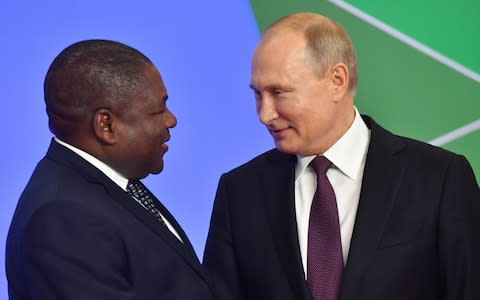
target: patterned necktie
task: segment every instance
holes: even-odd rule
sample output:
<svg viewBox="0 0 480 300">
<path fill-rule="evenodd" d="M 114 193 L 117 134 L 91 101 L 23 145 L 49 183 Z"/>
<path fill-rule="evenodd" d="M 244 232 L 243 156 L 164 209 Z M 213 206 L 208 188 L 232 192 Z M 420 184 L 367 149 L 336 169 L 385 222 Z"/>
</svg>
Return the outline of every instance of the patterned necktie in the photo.
<svg viewBox="0 0 480 300">
<path fill-rule="evenodd" d="M 163 220 L 160 212 L 156 206 L 152 198 L 146 189 L 140 181 L 136 180 L 129 180 L 127 187 L 127 192 L 132 196 L 147 210 L 153 215 L 164 225 L 167 226 Z"/>
<path fill-rule="evenodd" d="M 339 298 L 343 269 L 344 268 L 342 250 L 339 221 L 336 199 L 334 191 L 326 175 L 327 171 L 331 165 L 331 162 L 323 156 L 318 156 L 310 163 L 317 174 L 317 188 L 313 198 L 310 214 L 308 234 L 307 265 L 307 276 L 308 284 L 314 300 L 336 300 Z"/>
</svg>

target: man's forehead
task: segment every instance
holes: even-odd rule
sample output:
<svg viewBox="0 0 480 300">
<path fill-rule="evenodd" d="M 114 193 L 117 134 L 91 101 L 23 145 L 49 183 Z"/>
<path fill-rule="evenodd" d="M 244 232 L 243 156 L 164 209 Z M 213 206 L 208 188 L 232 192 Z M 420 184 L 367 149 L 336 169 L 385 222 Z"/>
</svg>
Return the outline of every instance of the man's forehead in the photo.
<svg viewBox="0 0 480 300">
<path fill-rule="evenodd" d="M 269 38 L 261 41 L 257 47 L 252 58 L 252 70 L 258 68 L 262 68 L 266 66 L 276 65 L 281 64 L 287 66 L 293 63 L 297 64 L 299 61 L 303 61 L 305 57 L 306 42 L 303 36 L 295 35 L 286 35 Z"/>
<path fill-rule="evenodd" d="M 282 28 L 275 28 L 267 30 L 263 35 L 260 44 L 265 43 L 269 43 L 282 42 L 282 41 L 295 39 L 296 40 L 304 40 L 304 32 L 300 31 L 293 30 L 289 28 L 285 27 L 280 27 Z"/>
</svg>

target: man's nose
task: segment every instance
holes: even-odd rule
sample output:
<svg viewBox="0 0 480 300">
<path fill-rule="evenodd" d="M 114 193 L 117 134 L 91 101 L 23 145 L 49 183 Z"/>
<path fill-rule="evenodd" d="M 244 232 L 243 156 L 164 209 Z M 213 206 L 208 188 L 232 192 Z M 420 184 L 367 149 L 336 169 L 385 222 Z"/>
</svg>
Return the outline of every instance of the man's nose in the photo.
<svg viewBox="0 0 480 300">
<path fill-rule="evenodd" d="M 278 113 L 277 113 L 275 105 L 272 99 L 268 97 L 261 98 L 263 99 L 257 101 L 257 112 L 259 119 L 262 124 L 267 125 L 271 124 L 271 122 L 277 118 L 278 118 Z"/>
<path fill-rule="evenodd" d="M 167 128 L 174 128 L 177 124 L 177 119 L 175 115 L 169 110 L 168 109 L 168 114 L 166 118 L 166 124 Z"/>
</svg>

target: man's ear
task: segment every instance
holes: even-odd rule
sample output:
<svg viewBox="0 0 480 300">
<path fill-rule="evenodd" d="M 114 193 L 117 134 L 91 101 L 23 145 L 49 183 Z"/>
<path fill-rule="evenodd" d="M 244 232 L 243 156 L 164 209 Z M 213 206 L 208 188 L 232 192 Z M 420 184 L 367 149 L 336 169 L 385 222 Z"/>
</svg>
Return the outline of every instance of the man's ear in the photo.
<svg viewBox="0 0 480 300">
<path fill-rule="evenodd" d="M 117 119 L 113 113 L 109 109 L 101 108 L 96 111 L 92 120 L 92 124 L 93 130 L 97 138 L 103 142 L 110 145 L 116 143 L 116 125 Z"/>
<path fill-rule="evenodd" d="M 349 82 L 349 72 L 347 66 L 343 63 L 337 63 L 331 67 L 330 72 L 331 79 L 330 81 L 333 94 L 332 94 L 335 102 L 340 101 L 348 90 Z"/>
</svg>

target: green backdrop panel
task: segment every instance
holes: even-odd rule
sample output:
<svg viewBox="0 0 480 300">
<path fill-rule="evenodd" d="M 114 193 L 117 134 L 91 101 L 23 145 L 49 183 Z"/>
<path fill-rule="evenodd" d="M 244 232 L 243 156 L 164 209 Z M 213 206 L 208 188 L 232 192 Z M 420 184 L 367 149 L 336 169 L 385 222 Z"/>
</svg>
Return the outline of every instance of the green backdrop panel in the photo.
<svg viewBox="0 0 480 300">
<path fill-rule="evenodd" d="M 313 11 L 330 17 L 343 25 L 349 33 L 357 49 L 359 65 L 359 86 L 356 99 L 356 104 L 361 112 L 372 116 L 382 125 L 395 133 L 428 142 L 480 118 L 480 84 L 435 60 L 336 6 L 326 1 L 290 0 L 278 0 L 274 8 L 265 1 L 259 0 L 250 0 L 261 32 L 272 22 L 281 17 L 294 12 Z M 479 157 L 480 135 L 477 131 L 442 146 L 447 149 L 465 155 L 471 163 L 476 173 L 477 179 L 480 183 L 480 161 Z M 408 13 L 404 18 L 409 19 Z"/>
<path fill-rule="evenodd" d="M 462 0 L 458 1 L 444 0 L 405 0 L 401 1 L 391 0 L 347 0 L 347 2 L 376 18 L 417 40 L 476 72 L 480 74 L 480 41 L 479 37 L 480 23 L 480 1 L 474 0 Z"/>
</svg>

